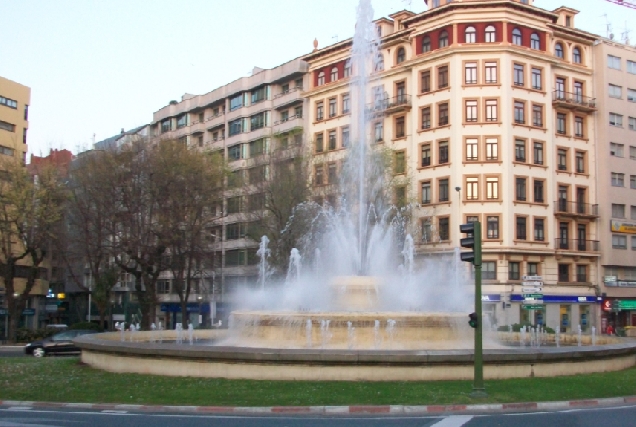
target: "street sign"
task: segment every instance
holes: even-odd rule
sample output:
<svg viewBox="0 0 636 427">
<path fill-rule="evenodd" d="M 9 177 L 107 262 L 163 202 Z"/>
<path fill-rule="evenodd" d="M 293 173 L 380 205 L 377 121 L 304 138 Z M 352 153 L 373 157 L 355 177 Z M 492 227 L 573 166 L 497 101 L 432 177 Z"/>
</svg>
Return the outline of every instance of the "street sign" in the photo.
<svg viewBox="0 0 636 427">
<path fill-rule="evenodd" d="M 523 283 L 522 281 L 522 286 L 532 287 L 536 287 L 543 286 L 543 282 L 541 281 L 524 281 Z"/>
<path fill-rule="evenodd" d="M 528 294 L 523 294 L 524 299 L 540 299 L 542 300 L 544 296 L 542 293 L 530 293 Z"/>
<path fill-rule="evenodd" d="M 521 289 L 522 293 L 530 293 L 543 292 L 543 288 L 541 287 L 531 288 L 533 287 L 524 287 Z"/>
<path fill-rule="evenodd" d="M 542 276 L 534 275 L 530 276 L 530 275 L 527 276 L 526 275 L 522 276 L 522 278 L 523 281 L 542 281 L 543 279 L 543 277 Z"/>
<path fill-rule="evenodd" d="M 546 307 L 545 306 L 544 304 L 538 304 L 534 303 L 536 304 L 523 304 L 522 307 L 523 309 L 528 310 L 542 310 Z"/>
<path fill-rule="evenodd" d="M 6 316 L 8 311 L 6 308 L 0 308 L 0 316 Z"/>
</svg>

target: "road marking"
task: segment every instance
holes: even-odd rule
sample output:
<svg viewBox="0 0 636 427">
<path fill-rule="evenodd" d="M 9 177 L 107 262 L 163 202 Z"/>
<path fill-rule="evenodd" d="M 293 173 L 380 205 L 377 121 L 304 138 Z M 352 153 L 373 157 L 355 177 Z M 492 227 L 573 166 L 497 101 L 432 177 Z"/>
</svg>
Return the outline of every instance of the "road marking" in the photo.
<svg viewBox="0 0 636 427">
<path fill-rule="evenodd" d="M 109 414 L 128 414 L 128 411 L 118 410 L 103 410 L 100 412 L 104 413 Z"/>
<path fill-rule="evenodd" d="M 11 406 L 13 407 L 8 407 L 7 410 L 16 411 L 25 411 L 34 409 L 32 407 L 24 406 Z"/>
<path fill-rule="evenodd" d="M 457 416 L 449 416 L 434 424 L 430 427 L 460 427 L 469 422 L 474 416 L 468 415 L 461 415 Z"/>
</svg>

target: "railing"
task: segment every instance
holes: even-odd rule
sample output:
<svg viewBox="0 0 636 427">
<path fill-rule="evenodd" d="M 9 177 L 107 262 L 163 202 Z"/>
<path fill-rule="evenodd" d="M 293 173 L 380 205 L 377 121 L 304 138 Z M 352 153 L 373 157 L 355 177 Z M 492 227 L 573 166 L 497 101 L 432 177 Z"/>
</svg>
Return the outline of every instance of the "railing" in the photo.
<svg viewBox="0 0 636 427">
<path fill-rule="evenodd" d="M 289 116 L 285 119 L 282 119 L 278 121 L 274 122 L 274 125 L 278 125 L 295 119 L 300 119 L 302 118 L 302 114 L 299 114 L 295 115 Z"/>
<path fill-rule="evenodd" d="M 579 106 L 587 108 L 596 109 L 596 98 L 588 97 L 577 93 L 573 93 L 567 92 L 560 90 L 553 90 L 553 102 L 557 102 L 566 104 L 570 104 L 574 106 Z"/>
<path fill-rule="evenodd" d="M 221 110 L 216 114 L 214 114 L 210 116 L 205 119 L 206 122 L 218 117 L 223 116 L 225 114 L 225 110 Z"/>
<path fill-rule="evenodd" d="M 404 94 L 395 97 L 389 98 L 379 99 L 367 105 L 367 111 L 371 113 L 377 113 L 386 111 L 393 108 L 403 106 L 407 106 L 411 105 L 411 96 Z"/>
<path fill-rule="evenodd" d="M 555 246 L 557 250 L 567 250 L 581 252 L 597 252 L 600 250 L 600 246 L 599 241 L 594 240 L 590 240 L 570 239 L 557 238 L 555 241 Z"/>
<path fill-rule="evenodd" d="M 277 99 L 286 95 L 292 93 L 296 91 L 302 90 L 302 87 L 297 86 L 289 89 L 285 91 L 282 91 L 274 96 L 273 99 Z"/>
<path fill-rule="evenodd" d="M 557 200 L 555 203 L 557 213 L 563 213 L 575 215 L 598 216 L 598 204 L 589 204 L 576 201 L 561 200 Z"/>
</svg>

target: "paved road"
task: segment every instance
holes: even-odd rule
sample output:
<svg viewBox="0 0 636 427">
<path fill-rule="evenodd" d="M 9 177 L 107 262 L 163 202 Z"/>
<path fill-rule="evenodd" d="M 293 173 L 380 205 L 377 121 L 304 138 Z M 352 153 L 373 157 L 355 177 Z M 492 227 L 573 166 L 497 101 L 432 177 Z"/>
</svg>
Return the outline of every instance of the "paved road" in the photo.
<svg viewBox="0 0 636 427">
<path fill-rule="evenodd" d="M 16 346 L 0 346 L 0 357 L 14 357 L 25 356 L 24 350 L 24 346 L 14 347 Z"/>
<path fill-rule="evenodd" d="M 549 426 L 570 427 L 608 427 L 619 426 L 623 427 L 636 426 L 636 406 L 585 409 L 538 413 L 492 414 L 472 415 L 376 417 L 372 416 L 237 416 L 184 414 L 155 414 L 118 411 L 45 410 L 26 407 L 0 407 L 0 427 L 73 427 L 84 426 L 105 427 L 109 426 L 132 427 L 136 426 L 171 427 L 177 425 L 181 427 L 319 427 L 356 427 L 360 426 L 379 427 L 523 427 Z"/>
</svg>

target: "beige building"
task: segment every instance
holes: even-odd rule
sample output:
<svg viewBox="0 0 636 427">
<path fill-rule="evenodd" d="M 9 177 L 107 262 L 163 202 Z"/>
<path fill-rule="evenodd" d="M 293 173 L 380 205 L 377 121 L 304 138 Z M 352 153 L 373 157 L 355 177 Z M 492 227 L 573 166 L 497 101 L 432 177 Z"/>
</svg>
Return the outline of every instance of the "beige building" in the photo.
<svg viewBox="0 0 636 427">
<path fill-rule="evenodd" d="M 599 281 L 602 285 L 602 292 L 607 296 L 602 319 L 604 323 L 613 322 L 615 326 L 636 326 L 636 138 L 636 48 L 607 39 L 598 39 L 594 48 L 595 91 L 599 101 L 597 137 L 597 179 L 599 191 L 598 198 L 600 217 L 599 237 L 601 252 Z M 620 306 L 621 310 L 617 313 L 609 310 L 613 304 Z"/>
<path fill-rule="evenodd" d="M 26 162 L 26 154 L 28 150 L 27 141 L 28 119 L 28 110 L 30 103 L 31 92 L 29 87 L 22 85 L 0 76 L 0 155 L 11 156 Z"/>
<path fill-rule="evenodd" d="M 527 321 L 567 331 L 577 330 L 579 323 L 585 332 L 600 318 L 600 295 L 597 266 L 600 255 L 596 180 L 595 120 L 597 105 L 593 97 L 593 46 L 596 36 L 574 28 L 576 10 L 563 7 L 552 12 L 534 7 L 531 0 L 470 0 L 433 1 L 429 10 L 416 15 L 405 10 L 374 22 L 381 41 L 370 86 L 368 109 L 375 117 L 368 132 L 373 141 L 394 151 L 396 171 L 409 187 L 396 186 L 396 202 L 405 197 L 422 205 L 418 212 L 417 255 L 444 254 L 459 246 L 459 224 L 479 219 L 483 228 L 484 311 L 498 326 Z M 350 68 L 351 39 L 317 50 L 303 58 L 309 63 L 308 118 L 307 132 L 314 144 L 313 185 L 321 192 L 330 194 L 329 186 L 336 180 L 339 162 L 348 142 L 350 119 L 349 79 L 356 72 Z M 523 276 L 542 276 L 545 305 L 538 309 L 524 309 Z"/>
</svg>

